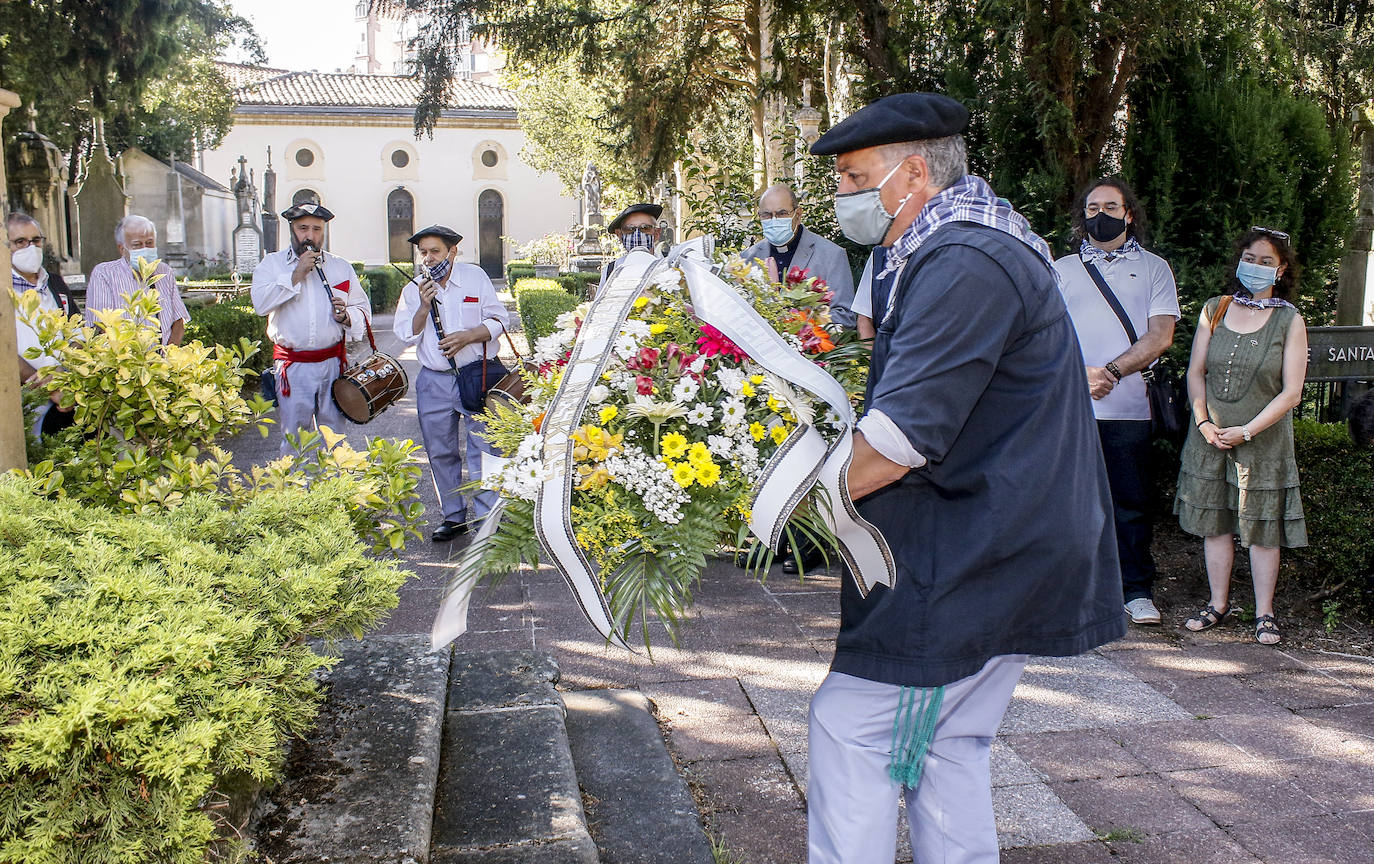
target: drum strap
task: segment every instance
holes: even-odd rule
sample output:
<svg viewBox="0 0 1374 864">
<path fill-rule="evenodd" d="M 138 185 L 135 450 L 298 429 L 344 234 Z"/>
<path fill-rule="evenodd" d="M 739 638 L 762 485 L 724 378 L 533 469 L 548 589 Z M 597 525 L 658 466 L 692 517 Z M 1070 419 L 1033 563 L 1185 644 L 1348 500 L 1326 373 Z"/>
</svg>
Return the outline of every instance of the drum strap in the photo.
<svg viewBox="0 0 1374 864">
<path fill-rule="evenodd" d="M 341 341 L 328 348 L 313 350 L 297 350 L 278 345 L 273 345 L 273 359 L 282 361 L 278 391 L 283 396 L 291 396 L 291 390 L 287 371 L 290 365 L 297 362 L 306 363 L 320 362 L 334 358 L 338 359 L 341 374 L 347 369 L 347 356 L 345 342 Z"/>
</svg>

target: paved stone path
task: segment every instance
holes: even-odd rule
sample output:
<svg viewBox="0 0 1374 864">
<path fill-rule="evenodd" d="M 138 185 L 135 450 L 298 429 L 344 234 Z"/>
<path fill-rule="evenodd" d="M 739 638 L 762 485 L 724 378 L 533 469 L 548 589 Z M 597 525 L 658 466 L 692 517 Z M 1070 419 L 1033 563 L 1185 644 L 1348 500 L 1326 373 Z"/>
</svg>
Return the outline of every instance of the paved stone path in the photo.
<svg viewBox="0 0 1374 864">
<path fill-rule="evenodd" d="M 993 749 L 994 796 L 1004 863 L 1104 864 L 1108 862 L 1233 862 L 1367 864 L 1374 861 L 1374 659 L 1256 645 L 1241 625 L 1197 635 L 1134 628 L 1126 639 L 1078 658 L 1032 660 L 1005 719 Z M 805 860 L 806 715 L 809 697 L 826 672 L 838 623 L 838 577 L 829 573 L 802 581 L 776 573 L 763 585 L 722 560 L 710 566 L 695 594 L 696 605 L 679 647 L 658 638 L 651 658 L 608 648 L 581 616 L 561 579 L 547 568 L 520 571 L 474 598 L 469 631 L 455 645 L 461 651 L 531 648 L 552 653 L 561 667 L 563 690 L 625 688 L 641 690 L 655 705 L 670 748 L 692 785 L 708 828 L 742 864 L 796 864 Z M 381 633 L 428 633 L 448 571 L 449 544 L 413 543 L 405 556 L 417 577 L 403 588 L 400 605 Z M 412 394 L 364 430 L 369 434 L 418 438 Z M 262 461 L 275 455 L 275 435 L 264 445 L 253 434 L 235 442 L 239 459 Z M 383 339 L 383 347 L 414 366 L 412 354 Z M 425 503 L 436 505 L 426 473 Z M 898 860 L 911 861 L 904 841 Z"/>
</svg>

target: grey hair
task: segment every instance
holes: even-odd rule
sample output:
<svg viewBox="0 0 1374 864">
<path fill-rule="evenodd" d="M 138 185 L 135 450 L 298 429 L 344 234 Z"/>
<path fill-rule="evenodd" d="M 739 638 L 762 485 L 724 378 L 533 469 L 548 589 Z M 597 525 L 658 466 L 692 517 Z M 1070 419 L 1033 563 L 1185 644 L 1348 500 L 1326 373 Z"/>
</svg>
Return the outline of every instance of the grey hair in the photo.
<svg viewBox="0 0 1374 864">
<path fill-rule="evenodd" d="M 22 211 L 13 211 L 6 215 L 5 224 L 7 231 L 16 226 L 31 224 L 41 229 L 40 223 L 31 215 Z"/>
<path fill-rule="evenodd" d="M 121 219 L 116 223 L 114 234 L 117 244 L 121 245 L 125 243 L 127 229 L 138 229 L 151 230 L 156 238 L 156 225 L 150 219 L 136 214 L 131 214 Z"/>
<path fill-rule="evenodd" d="M 913 155 L 921 156 L 926 163 L 932 184 L 942 189 L 948 187 L 968 173 L 966 142 L 961 134 L 945 137 L 884 145 L 881 152 L 889 161 L 897 161 Z"/>
</svg>

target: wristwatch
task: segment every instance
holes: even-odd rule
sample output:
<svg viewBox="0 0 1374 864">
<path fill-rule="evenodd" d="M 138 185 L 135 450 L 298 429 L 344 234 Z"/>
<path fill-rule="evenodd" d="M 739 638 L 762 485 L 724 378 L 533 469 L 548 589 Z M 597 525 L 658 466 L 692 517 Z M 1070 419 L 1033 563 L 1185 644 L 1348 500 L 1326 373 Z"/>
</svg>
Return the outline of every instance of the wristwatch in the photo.
<svg viewBox="0 0 1374 864">
<path fill-rule="evenodd" d="M 1252 440 L 1252 434 L 1247 426 L 1242 426 L 1241 430 L 1244 441 L 1248 442 Z"/>
<path fill-rule="evenodd" d="M 1114 361 L 1105 364 L 1104 368 L 1119 382 L 1123 376 L 1117 365 L 1116 365 Z"/>
</svg>

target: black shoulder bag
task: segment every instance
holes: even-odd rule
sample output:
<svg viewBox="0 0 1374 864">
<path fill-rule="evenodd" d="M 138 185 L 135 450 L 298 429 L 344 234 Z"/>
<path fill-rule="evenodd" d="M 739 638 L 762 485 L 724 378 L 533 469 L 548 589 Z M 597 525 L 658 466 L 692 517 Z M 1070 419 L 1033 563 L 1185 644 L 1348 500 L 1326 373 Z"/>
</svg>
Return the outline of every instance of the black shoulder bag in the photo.
<svg viewBox="0 0 1374 864">
<path fill-rule="evenodd" d="M 1151 420 L 1151 433 L 1154 438 L 1168 440 L 1176 444 L 1181 442 L 1187 430 L 1188 412 L 1187 400 L 1183 397 L 1180 379 L 1161 358 L 1140 373 L 1146 384 Z M 1079 259 L 1100 292 L 1120 321 L 1132 345 L 1138 341 L 1138 335 L 1126 312 L 1108 285 L 1104 277 L 1092 262 L 1085 262 Z"/>
</svg>

